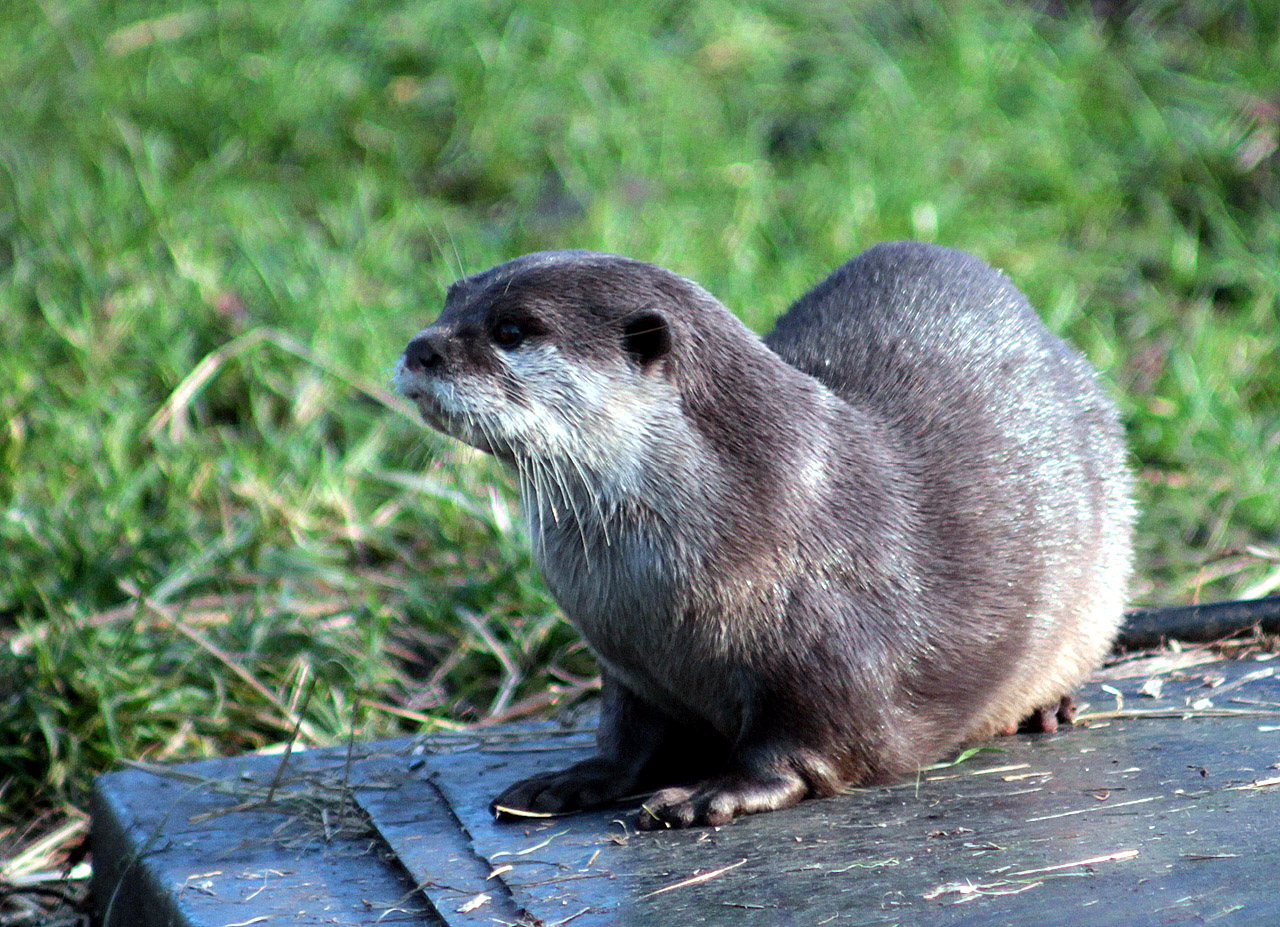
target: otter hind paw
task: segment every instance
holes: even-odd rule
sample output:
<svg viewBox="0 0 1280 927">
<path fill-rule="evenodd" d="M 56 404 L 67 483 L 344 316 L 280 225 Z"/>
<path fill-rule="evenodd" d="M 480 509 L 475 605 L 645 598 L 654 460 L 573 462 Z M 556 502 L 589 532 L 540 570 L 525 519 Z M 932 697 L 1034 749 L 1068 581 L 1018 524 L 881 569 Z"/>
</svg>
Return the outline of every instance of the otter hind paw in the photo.
<svg viewBox="0 0 1280 927">
<path fill-rule="evenodd" d="M 1071 696 L 1067 695 L 1062 697 L 1058 703 L 1049 705 L 1032 712 L 1018 727 L 1019 731 L 1025 733 L 1052 733 L 1058 730 L 1061 724 L 1069 725 L 1073 723 L 1076 715 L 1077 708 Z"/>
</svg>

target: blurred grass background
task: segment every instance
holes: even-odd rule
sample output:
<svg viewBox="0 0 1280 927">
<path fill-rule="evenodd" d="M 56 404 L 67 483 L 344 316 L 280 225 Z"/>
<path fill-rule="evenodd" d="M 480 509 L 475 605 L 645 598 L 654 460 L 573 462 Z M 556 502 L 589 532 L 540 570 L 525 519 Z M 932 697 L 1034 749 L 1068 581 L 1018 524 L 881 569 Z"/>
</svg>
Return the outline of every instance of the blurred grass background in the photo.
<svg viewBox="0 0 1280 927">
<path fill-rule="evenodd" d="M 1280 7 L 1269 2 L 1042 4 L 711 0 L 699 3 L 521 2 L 15 0 L 0 19 L 0 822 L 12 824 L 82 803 L 88 778 L 122 756 L 164 761 L 278 745 L 297 727 L 305 744 L 378 736 L 536 709 L 550 686 L 577 693 L 594 669 L 534 574 L 506 480 L 491 463 L 433 437 L 384 388 L 398 350 L 437 310 L 448 281 L 532 249 L 586 246 L 667 265 L 701 282 L 759 330 L 832 267 L 876 241 L 909 236 L 968 249 L 1008 271 L 1048 319 L 1102 367 L 1122 405 L 1140 472 L 1142 571 L 1134 601 L 1169 602 L 1266 593 L 1280 587 L 1280 318 Z"/>
</svg>

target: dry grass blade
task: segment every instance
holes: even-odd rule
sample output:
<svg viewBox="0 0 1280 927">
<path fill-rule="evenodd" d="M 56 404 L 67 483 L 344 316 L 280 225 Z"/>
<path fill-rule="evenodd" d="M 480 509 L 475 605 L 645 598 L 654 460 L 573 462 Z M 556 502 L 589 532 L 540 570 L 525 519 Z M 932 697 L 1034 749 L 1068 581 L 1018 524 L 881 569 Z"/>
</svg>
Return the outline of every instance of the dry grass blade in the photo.
<svg viewBox="0 0 1280 927">
<path fill-rule="evenodd" d="M 1212 708 L 1172 707 L 1170 708 L 1135 709 L 1120 709 L 1109 711 L 1094 712 L 1078 715 L 1074 722 L 1078 724 L 1086 724 L 1097 721 L 1130 718 L 1146 718 L 1187 719 L 1197 717 L 1273 716 L 1280 715 L 1280 709 L 1246 708 Z"/>
<path fill-rule="evenodd" d="M 555 839 L 568 833 L 568 829 L 550 835 L 538 843 L 517 851 L 502 851 L 491 854 L 490 859 L 496 859 L 500 857 L 511 856 L 524 856 L 550 845 Z"/>
<path fill-rule="evenodd" d="M 502 667 L 502 680 L 488 711 L 488 716 L 502 713 L 507 708 L 516 688 L 523 677 L 516 663 L 506 648 L 502 645 L 479 617 L 465 609 L 458 612 L 480 638 Z"/>
<path fill-rule="evenodd" d="M 599 691 L 601 684 L 600 676 L 581 683 L 567 687 L 552 685 L 544 692 L 530 697 L 510 705 L 502 711 L 492 714 L 477 722 L 476 727 L 481 728 L 509 722 L 521 718 L 544 713 L 565 703 L 571 703 L 591 692 Z"/>
<path fill-rule="evenodd" d="M 986 896 L 1006 896 L 1020 894 L 1043 885 L 1041 881 L 1024 882 L 1007 880 L 988 883 L 977 883 L 970 881 L 943 884 L 926 892 L 921 896 L 926 900 L 935 900 L 945 895 L 954 894 L 961 896 L 960 903 Z"/>
<path fill-rule="evenodd" d="M 274 775 L 266 793 L 265 804 L 270 805 L 277 789 L 284 776 L 285 772 L 302 724 L 302 718 L 305 713 L 315 689 L 316 677 L 312 676 L 309 680 L 305 690 L 301 705 L 298 710 L 296 723 L 290 737 L 287 741 Z M 350 752 L 348 752 L 347 761 L 344 771 L 344 780 L 343 791 L 345 792 L 346 773 L 349 769 L 350 761 Z"/>
<path fill-rule="evenodd" d="M 1165 796 L 1153 796 L 1144 798 L 1115 803 L 1108 803 L 1060 813 L 1027 818 L 1026 823 L 1039 822 L 1099 811 L 1111 811 L 1119 808 L 1148 803 L 1154 801 L 1160 800 Z"/>
<path fill-rule="evenodd" d="M 689 886 L 702 883 L 718 877 L 746 863 L 745 858 L 733 864 L 693 876 L 678 882 L 638 896 L 639 899 L 645 899 Z"/>
<path fill-rule="evenodd" d="M 1236 786 L 1231 786 L 1226 789 L 1232 791 L 1241 790 L 1256 790 L 1272 788 L 1280 785 L 1280 777 L 1270 777 L 1272 778 L 1260 779 L 1244 785 Z"/>
<path fill-rule="evenodd" d="M 554 813 L 535 812 L 496 804 L 493 807 L 495 811 L 511 817 L 519 818 L 540 819 L 548 819 L 560 816 Z"/>
<path fill-rule="evenodd" d="M 12 829 L 0 829 L 0 843 L 11 855 L 0 859 L 0 924 L 37 927 L 85 927 L 88 923 L 87 906 L 91 867 L 84 859 L 89 819 L 75 808 L 63 808 L 57 814 L 67 818 L 49 826 L 52 815 L 46 815 L 29 827 L 23 835 L 15 836 Z"/>
<path fill-rule="evenodd" d="M 0 863 L 0 883 L 15 885 L 34 875 L 57 869 L 68 859 L 73 849 L 81 844 L 87 835 L 89 826 L 88 816 L 75 809 L 67 809 L 70 819 L 27 845 L 17 853 Z"/>
<path fill-rule="evenodd" d="M 327 775 L 312 773 L 291 777 L 283 776 L 283 767 L 278 768 L 271 782 L 265 786 L 237 777 L 218 778 L 195 775 L 177 769 L 136 761 L 124 761 L 124 765 L 159 777 L 182 782 L 194 789 L 239 800 L 219 808 L 190 816 L 187 823 L 194 825 L 204 824 L 231 814 L 249 811 L 270 812 L 291 821 L 304 823 L 319 839 L 329 842 L 338 837 L 360 836 L 369 833 L 371 826 L 362 808 L 354 801 L 346 779 L 346 766 L 339 766 Z M 329 820 L 335 811 L 337 824 Z"/>
<path fill-rule="evenodd" d="M 1222 661 L 1224 656 L 1208 648 L 1195 648 L 1177 652 L 1160 653 L 1154 655 L 1140 654 L 1120 660 L 1095 673 L 1092 678 L 1097 680 L 1114 681 L 1155 676 L 1170 673 L 1195 666 Z"/>
<path fill-rule="evenodd" d="M 388 408 L 417 422 L 411 404 L 391 391 L 351 372 L 320 356 L 296 338 L 278 330 L 262 327 L 242 334 L 204 356 L 174 390 L 148 424 L 145 434 L 150 440 L 167 427 L 169 440 L 176 443 L 185 439 L 189 432 L 188 418 L 185 413 L 194 399 L 230 359 L 250 351 L 262 344 L 269 344 L 301 359 L 350 387 L 368 396 Z"/>
<path fill-rule="evenodd" d="M 1119 861 L 1136 858 L 1139 854 L 1139 850 L 1135 848 L 1119 851 L 1113 853 L 1082 860 L 1046 867 L 1024 870 L 1012 873 L 1016 876 L 1034 875 L 1065 870 L 1073 868 L 1091 866 L 1102 862 Z"/>
<path fill-rule="evenodd" d="M 301 715 L 293 710 L 234 658 L 200 633 L 190 628 L 169 608 L 142 594 L 138 588 L 129 581 L 121 580 L 120 585 L 124 591 L 140 601 L 169 627 L 190 640 L 214 657 L 266 701 L 278 710 L 288 724 L 304 735 L 313 743 L 322 743 L 323 739 Z"/>
</svg>

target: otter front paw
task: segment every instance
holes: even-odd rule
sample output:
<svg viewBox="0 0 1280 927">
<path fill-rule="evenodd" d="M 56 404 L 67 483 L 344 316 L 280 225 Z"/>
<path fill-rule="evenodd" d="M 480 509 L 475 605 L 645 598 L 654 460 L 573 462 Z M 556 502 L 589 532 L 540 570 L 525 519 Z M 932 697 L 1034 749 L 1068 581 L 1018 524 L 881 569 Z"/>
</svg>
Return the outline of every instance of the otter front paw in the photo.
<svg viewBox="0 0 1280 927">
<path fill-rule="evenodd" d="M 635 778 L 629 770 L 599 758 L 593 758 L 559 771 L 531 777 L 520 781 L 510 787 L 491 803 L 490 810 L 499 819 L 518 818 L 521 812 L 532 812 L 538 814 L 558 814 L 598 807 L 620 798 L 634 788 Z"/>
<path fill-rule="evenodd" d="M 692 787 L 669 788 L 658 792 L 642 805 L 637 825 L 642 830 L 724 824 L 736 817 L 748 814 L 782 809 L 797 804 L 809 792 L 806 783 L 796 774 L 775 774 L 763 775 L 731 774 L 707 780 Z"/>
</svg>

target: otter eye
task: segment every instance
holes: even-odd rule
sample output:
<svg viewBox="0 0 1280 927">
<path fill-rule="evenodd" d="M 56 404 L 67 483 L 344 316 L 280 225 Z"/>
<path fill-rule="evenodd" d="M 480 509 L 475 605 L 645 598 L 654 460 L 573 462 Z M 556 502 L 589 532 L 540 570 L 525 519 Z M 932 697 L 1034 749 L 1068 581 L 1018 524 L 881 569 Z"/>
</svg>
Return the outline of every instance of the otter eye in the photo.
<svg viewBox="0 0 1280 927">
<path fill-rule="evenodd" d="M 493 340 L 497 345 L 505 350 L 513 350 L 521 344 L 525 337 L 525 331 L 519 323 L 512 321 L 502 321 L 495 326 L 492 333 Z"/>
</svg>

